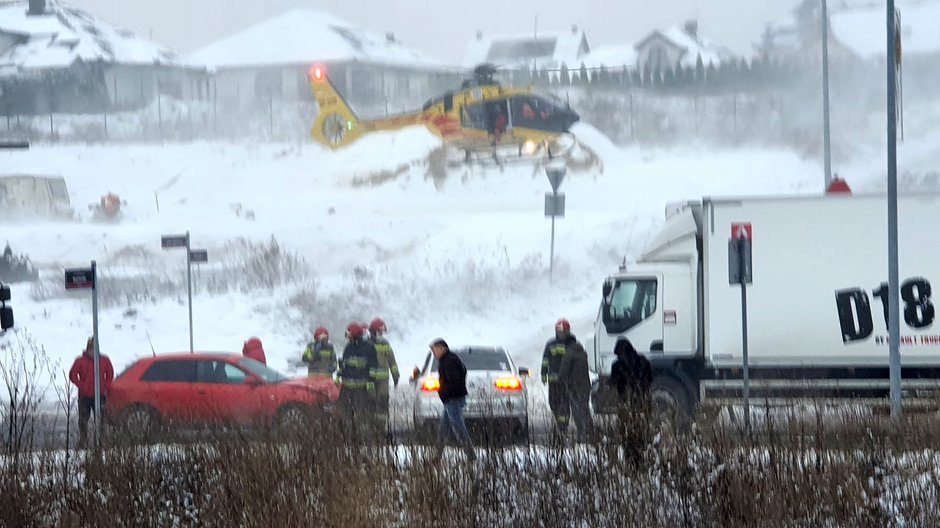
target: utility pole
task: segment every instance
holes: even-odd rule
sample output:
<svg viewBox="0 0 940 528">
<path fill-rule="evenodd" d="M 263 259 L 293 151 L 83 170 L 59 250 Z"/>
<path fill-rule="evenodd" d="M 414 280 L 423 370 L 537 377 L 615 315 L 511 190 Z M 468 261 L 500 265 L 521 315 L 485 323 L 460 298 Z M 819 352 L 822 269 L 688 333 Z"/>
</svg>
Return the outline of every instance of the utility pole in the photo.
<svg viewBox="0 0 940 528">
<path fill-rule="evenodd" d="M 827 0 L 821 0 L 822 71 L 823 71 L 823 105 L 824 149 L 824 190 L 828 188 L 832 179 L 831 158 L 830 123 L 829 71 L 828 38 L 828 29 L 829 21 L 827 5 Z"/>
<path fill-rule="evenodd" d="M 886 56 L 887 72 L 887 145 L 888 178 L 887 185 L 888 237 L 888 295 L 889 365 L 891 408 L 891 416 L 897 420 L 901 415 L 901 363 L 899 347 L 900 332 L 899 323 L 899 290 L 898 245 L 897 162 L 897 93 L 896 75 L 897 57 L 896 24 L 895 19 L 896 13 L 894 0 L 887 0 L 886 16 L 887 38 Z"/>
</svg>

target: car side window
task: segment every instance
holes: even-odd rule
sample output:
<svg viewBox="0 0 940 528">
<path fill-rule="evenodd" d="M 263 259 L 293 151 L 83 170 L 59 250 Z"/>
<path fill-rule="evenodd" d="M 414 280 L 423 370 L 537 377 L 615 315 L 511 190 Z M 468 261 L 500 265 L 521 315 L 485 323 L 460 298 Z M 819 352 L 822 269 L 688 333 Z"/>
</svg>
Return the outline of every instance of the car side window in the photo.
<svg viewBox="0 0 940 528">
<path fill-rule="evenodd" d="M 148 382 L 174 382 L 191 383 L 195 381 L 195 361 L 187 360 L 168 360 L 154 362 L 142 376 L 140 380 Z"/>
<path fill-rule="evenodd" d="M 243 370 L 232 364 L 222 361 L 216 361 L 204 360 L 198 362 L 197 371 L 197 382 L 204 383 L 239 384 L 244 383 L 246 374 Z"/>
</svg>

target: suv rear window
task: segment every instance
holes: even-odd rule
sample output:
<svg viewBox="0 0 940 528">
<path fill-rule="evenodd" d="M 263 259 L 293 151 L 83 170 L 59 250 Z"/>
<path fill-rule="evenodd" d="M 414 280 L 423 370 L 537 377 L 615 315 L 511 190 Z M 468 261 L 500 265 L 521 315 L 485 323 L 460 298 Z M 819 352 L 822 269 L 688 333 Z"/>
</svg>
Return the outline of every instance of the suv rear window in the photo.
<svg viewBox="0 0 940 528">
<path fill-rule="evenodd" d="M 195 369 L 196 361 L 190 360 L 166 360 L 154 362 L 141 378 L 142 381 L 157 382 L 186 382 L 191 383 L 195 381 Z"/>
</svg>

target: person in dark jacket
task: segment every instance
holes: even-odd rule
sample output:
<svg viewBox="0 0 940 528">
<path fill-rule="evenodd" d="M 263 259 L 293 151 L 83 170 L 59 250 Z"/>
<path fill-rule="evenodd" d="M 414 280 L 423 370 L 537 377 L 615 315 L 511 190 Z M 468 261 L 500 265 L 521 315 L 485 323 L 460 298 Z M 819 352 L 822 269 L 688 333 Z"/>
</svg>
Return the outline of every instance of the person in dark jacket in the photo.
<svg viewBox="0 0 940 528">
<path fill-rule="evenodd" d="M 561 436 L 566 435 L 570 412 L 570 399 L 566 384 L 561 382 L 559 375 L 562 360 L 566 353 L 568 346 L 578 343 L 570 331 L 570 322 L 566 319 L 561 317 L 555 324 L 555 337 L 546 343 L 543 353 L 541 372 L 541 380 L 548 385 L 548 395 L 549 405 L 556 421 L 556 432 Z"/>
<path fill-rule="evenodd" d="M 78 410 L 79 444 L 82 448 L 86 444 L 87 436 L 87 425 L 91 413 L 95 411 L 94 337 L 90 337 L 87 341 L 85 349 L 81 355 L 75 359 L 69 373 L 69 380 L 78 388 Z M 105 354 L 99 354 L 99 376 L 100 402 L 103 409 L 114 378 L 114 372 L 110 359 Z M 102 418 L 96 415 L 97 420 Z"/>
<path fill-rule="evenodd" d="M 338 402 L 344 413 L 358 425 L 369 429 L 374 423 L 374 414 L 376 406 L 374 373 L 378 370 L 377 354 L 374 345 L 365 338 L 362 325 L 358 323 L 349 323 L 346 332 L 347 343 L 344 348 L 340 371 L 341 390 Z"/>
<path fill-rule="evenodd" d="M 577 428 L 579 440 L 583 442 L 593 437 L 594 432 L 593 421 L 590 411 L 589 405 L 591 386 L 589 375 L 588 360 L 586 352 L 581 344 L 573 336 L 569 334 L 574 343 L 567 344 L 559 368 L 559 383 L 564 385 L 569 396 L 571 412 Z"/>
<path fill-rule="evenodd" d="M 625 338 L 621 338 L 616 345 L 614 351 L 617 358 L 611 368 L 610 384 L 616 389 L 622 402 L 637 408 L 645 412 L 650 404 L 650 391 L 653 377 L 650 363 L 646 358 L 638 354 L 631 342 Z"/>
<path fill-rule="evenodd" d="M 472 460 L 476 458 L 463 415 L 468 393 L 466 385 L 466 367 L 457 355 L 450 351 L 449 347 L 444 339 L 438 338 L 431 342 L 430 347 L 432 352 L 438 363 L 438 370 L 440 387 L 438 393 L 444 407 L 441 416 L 438 433 L 439 448 L 441 451 L 448 437 L 455 436 L 466 452 L 468 459 Z"/>
</svg>

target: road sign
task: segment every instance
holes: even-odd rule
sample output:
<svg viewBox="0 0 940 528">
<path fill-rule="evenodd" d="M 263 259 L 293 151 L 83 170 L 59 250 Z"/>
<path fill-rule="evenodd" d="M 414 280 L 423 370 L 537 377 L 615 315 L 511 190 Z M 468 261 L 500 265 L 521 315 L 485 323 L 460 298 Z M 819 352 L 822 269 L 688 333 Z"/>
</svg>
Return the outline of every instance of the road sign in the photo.
<svg viewBox="0 0 940 528">
<path fill-rule="evenodd" d="M 752 224 L 748 222 L 736 222 L 731 224 L 731 238 L 734 239 L 744 238 L 749 240 L 753 240 L 752 229 Z"/>
<path fill-rule="evenodd" d="M 65 287 L 67 290 L 76 289 L 91 289 L 95 288 L 95 274 L 93 269 L 89 268 L 80 268 L 76 269 L 65 269 Z"/>
<path fill-rule="evenodd" d="M 545 171 L 554 192 L 556 192 L 561 184 L 566 173 L 566 167 L 562 167 L 560 168 L 546 168 Z"/>
<path fill-rule="evenodd" d="M 545 198 L 545 217 L 565 217 L 565 197 L 564 193 L 546 193 Z"/>
<path fill-rule="evenodd" d="M 746 239 L 733 239 L 729 240 L 728 260 L 729 268 L 729 284 L 741 284 L 743 276 L 743 283 L 752 284 L 751 247 L 751 240 Z"/>
<path fill-rule="evenodd" d="M 190 259 L 190 263 L 208 263 L 208 254 L 206 249 L 194 249 L 189 251 Z"/>
<path fill-rule="evenodd" d="M 163 249 L 174 248 L 183 248 L 187 247 L 188 243 L 188 239 L 187 235 L 163 235 L 161 238 L 161 245 Z"/>
</svg>

